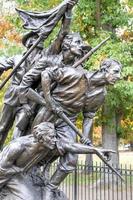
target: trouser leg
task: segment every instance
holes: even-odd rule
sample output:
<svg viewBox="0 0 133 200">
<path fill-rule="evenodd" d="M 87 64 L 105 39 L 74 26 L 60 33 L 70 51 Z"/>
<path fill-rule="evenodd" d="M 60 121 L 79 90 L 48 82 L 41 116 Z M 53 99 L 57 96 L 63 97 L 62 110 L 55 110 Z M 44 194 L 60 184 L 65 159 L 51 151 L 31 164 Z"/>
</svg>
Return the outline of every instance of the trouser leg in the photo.
<svg viewBox="0 0 133 200">
<path fill-rule="evenodd" d="M 53 191 L 59 187 L 59 186 L 67 176 L 67 175 L 75 169 L 77 162 L 78 156 L 75 154 L 69 153 L 67 153 L 60 157 L 60 161 L 57 169 L 51 178 L 49 184 L 46 186 L 44 194 L 45 200 L 51 200 L 53 196 Z M 57 138 L 60 139 L 73 142 L 76 142 L 76 134 L 66 123 L 62 122 L 56 126 L 56 130 Z"/>
<path fill-rule="evenodd" d="M 60 157 L 60 161 L 58 166 L 61 170 L 66 172 L 69 173 L 75 170 L 75 168 L 77 164 L 78 156 L 77 154 L 73 154 L 73 153 L 68 152 L 66 153 L 62 156 Z M 74 130 L 68 126 L 62 123 L 62 125 L 61 125 L 57 127 L 56 126 L 56 130 L 57 138 L 58 138 L 64 141 L 65 143 L 65 141 L 69 142 L 74 143 L 76 142 L 77 136 Z"/>
<path fill-rule="evenodd" d="M 35 114 L 36 104 L 35 104 L 31 102 L 30 101 L 30 105 L 29 103 L 28 106 L 30 109 L 30 110 L 24 107 L 19 107 L 16 113 L 15 122 L 15 128 L 13 134 L 13 139 L 17 138 L 21 136 L 26 135 L 28 129 L 30 128 L 31 131 L 31 123 L 33 120 L 35 116 Z"/>
<path fill-rule="evenodd" d="M 41 107 L 32 124 L 32 130 L 34 127 L 35 126 L 43 122 L 50 122 L 54 123 L 56 119 L 56 117 L 50 110 L 45 107 Z"/>
<path fill-rule="evenodd" d="M 67 153 L 60 157 L 60 159 L 58 167 L 55 172 L 51 178 L 49 183 L 47 185 L 44 192 L 44 199 L 47 200 L 51 200 L 53 197 L 53 191 L 57 189 L 67 176 L 70 173 L 75 169 L 77 162 L 78 156 L 77 154 Z M 76 137 L 75 133 L 72 134 L 72 129 L 71 132 L 68 133 L 72 135 L 66 136 L 69 137 L 69 141 L 73 141 L 74 142 L 76 141 Z M 63 131 L 61 135 L 61 130 L 60 133 L 60 138 L 65 136 L 66 133 L 64 132 Z M 65 127 L 66 129 L 70 131 L 69 127 Z M 58 138 L 59 136 L 59 131 L 58 133 Z"/>
<path fill-rule="evenodd" d="M 51 178 L 50 182 L 49 182 L 45 188 L 43 195 L 43 199 L 48 200 L 54 199 L 53 198 L 53 191 L 57 189 L 63 180 L 67 177 L 68 173 L 65 173 L 67 172 L 61 170 L 58 168 L 55 172 Z"/>
<path fill-rule="evenodd" d="M 0 124 L 0 149 L 2 148 L 7 136 L 9 131 L 13 124 L 14 120 L 14 118 L 15 108 L 9 105 L 5 104 L 4 105 L 1 117 Z"/>
<path fill-rule="evenodd" d="M 23 136 L 24 133 L 29 123 L 29 116 L 27 116 L 26 112 L 23 108 L 18 110 L 17 110 L 15 118 L 15 125 L 13 133 L 13 138 L 11 139 L 15 139 L 21 136 Z"/>
<path fill-rule="evenodd" d="M 20 128 L 16 127 L 14 127 L 13 135 L 12 140 L 13 140 L 21 136 L 22 136 L 22 130 L 21 132 Z"/>
</svg>

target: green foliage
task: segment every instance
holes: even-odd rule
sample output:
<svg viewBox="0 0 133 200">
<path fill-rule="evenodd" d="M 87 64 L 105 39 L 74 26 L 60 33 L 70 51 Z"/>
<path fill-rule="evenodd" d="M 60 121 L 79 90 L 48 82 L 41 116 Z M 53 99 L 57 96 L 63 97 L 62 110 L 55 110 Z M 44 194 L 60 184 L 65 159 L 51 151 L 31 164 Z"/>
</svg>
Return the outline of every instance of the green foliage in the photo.
<svg viewBox="0 0 133 200">
<path fill-rule="evenodd" d="M 133 1 L 132 0 L 128 0 L 128 4 L 133 6 Z"/>
<path fill-rule="evenodd" d="M 114 109 L 114 108 L 120 113 L 124 113 L 125 115 L 127 111 L 129 112 L 130 108 L 131 110 L 133 99 L 133 82 L 129 81 L 122 80 L 118 83 L 114 85 L 116 86 L 112 87 L 110 87 L 109 90 L 109 95 L 108 95 L 106 100 L 108 105 L 109 107 L 110 105 L 110 108 Z"/>
<path fill-rule="evenodd" d="M 28 0 L 16 0 L 16 2 L 20 4 L 20 5 L 27 4 Z"/>
<path fill-rule="evenodd" d="M 3 98 L 5 91 L 6 90 L 0 92 L 0 101 L 1 99 L 0 104 L 0 112 L 2 109 L 3 102 Z"/>
<path fill-rule="evenodd" d="M 0 56 L 11 57 L 17 54 L 21 54 L 23 52 L 23 48 L 19 45 L 20 46 L 16 46 L 15 42 L 14 44 L 12 43 L 7 42 L 5 46 L 5 48 L 1 49 L 0 50 Z"/>
<path fill-rule="evenodd" d="M 129 16 L 125 9 L 125 8 L 124 4 L 123 7 L 118 1 L 114 0 L 110 1 L 105 0 L 100 3 L 100 22 L 102 31 L 107 29 L 111 31 L 115 28 L 127 25 L 128 24 Z M 97 21 L 96 17 L 97 9 L 96 1 L 90 0 L 81 0 L 83 1 L 79 1 L 74 20 L 75 18 L 76 23 L 74 23 L 75 30 L 80 30 L 87 38 L 91 36 L 92 37 L 96 34 L 97 30 Z"/>
<path fill-rule="evenodd" d="M 49 0 L 51 1 L 47 0 L 17 0 L 15 1 L 19 4 L 17 5 L 23 9 L 35 11 L 39 11 L 43 10 L 41 11 L 47 10 L 51 8 L 52 8 L 57 5 L 61 2 L 63 1 L 59 0 Z"/>
<path fill-rule="evenodd" d="M 6 16 L 5 19 L 11 23 L 15 28 L 18 33 L 19 35 L 19 33 L 23 33 L 24 31 L 22 27 L 23 22 L 22 21 L 17 14 L 16 12 L 16 15 Z"/>
<path fill-rule="evenodd" d="M 110 2 L 106 0 L 105 0 L 102 2 L 102 6 L 101 10 L 102 14 L 101 20 L 102 18 L 102 25 L 111 25 L 113 29 L 114 28 L 120 27 L 127 24 L 128 18 L 127 12 L 125 11 L 125 7 L 120 4 L 119 1 L 113 0 Z"/>
</svg>

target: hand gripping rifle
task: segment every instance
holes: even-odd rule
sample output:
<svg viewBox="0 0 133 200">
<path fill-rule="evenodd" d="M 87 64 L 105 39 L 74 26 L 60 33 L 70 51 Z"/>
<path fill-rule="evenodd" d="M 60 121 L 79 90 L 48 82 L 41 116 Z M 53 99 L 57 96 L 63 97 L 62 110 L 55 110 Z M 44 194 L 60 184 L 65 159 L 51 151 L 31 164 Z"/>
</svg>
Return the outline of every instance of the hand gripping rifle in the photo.
<svg viewBox="0 0 133 200">
<path fill-rule="evenodd" d="M 57 111 L 57 115 L 65 122 L 73 129 L 80 138 L 80 139 L 84 139 L 82 134 L 81 133 L 77 128 L 71 121 L 63 112 L 64 111 L 59 111 L 61 110 Z M 94 150 L 96 154 L 109 168 L 118 176 L 119 176 L 119 178 L 123 181 L 125 180 L 123 178 L 118 171 L 111 166 L 103 156 L 98 150 L 94 148 Z"/>
</svg>

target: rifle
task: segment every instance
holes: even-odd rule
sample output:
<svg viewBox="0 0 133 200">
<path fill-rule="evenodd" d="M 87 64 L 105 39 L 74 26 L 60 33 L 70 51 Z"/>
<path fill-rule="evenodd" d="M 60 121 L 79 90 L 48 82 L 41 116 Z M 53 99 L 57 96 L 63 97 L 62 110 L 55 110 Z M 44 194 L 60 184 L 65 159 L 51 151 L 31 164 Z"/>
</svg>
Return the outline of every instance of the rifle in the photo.
<svg viewBox="0 0 133 200">
<path fill-rule="evenodd" d="M 71 121 L 63 112 L 64 111 L 59 111 L 61 110 L 57 111 L 57 115 L 65 122 L 72 128 L 81 139 L 84 139 L 83 135 L 81 133 L 77 128 Z M 100 152 L 95 148 L 94 149 L 94 150 L 96 154 L 104 163 L 105 164 L 119 177 L 122 181 L 125 181 L 118 171 L 111 166 L 106 160 Z"/>
</svg>

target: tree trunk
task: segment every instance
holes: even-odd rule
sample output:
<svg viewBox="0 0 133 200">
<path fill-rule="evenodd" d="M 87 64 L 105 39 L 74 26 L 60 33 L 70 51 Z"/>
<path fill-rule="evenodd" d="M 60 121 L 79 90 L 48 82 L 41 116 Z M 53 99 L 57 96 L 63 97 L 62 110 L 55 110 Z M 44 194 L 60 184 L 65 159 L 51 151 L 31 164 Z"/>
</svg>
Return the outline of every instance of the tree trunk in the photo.
<svg viewBox="0 0 133 200">
<path fill-rule="evenodd" d="M 133 142 L 130 142 L 130 150 L 133 151 Z"/>
<path fill-rule="evenodd" d="M 103 148 L 111 149 L 117 152 L 115 153 L 117 154 L 112 154 L 111 160 L 109 161 L 111 165 L 115 166 L 116 167 L 118 166 L 119 162 L 118 146 L 117 129 L 117 124 L 116 115 L 115 111 L 113 111 L 111 112 L 110 108 L 105 104 L 103 107 L 103 115 L 106 120 L 106 123 L 103 123 L 102 128 L 102 142 Z"/>
<path fill-rule="evenodd" d="M 96 0 L 96 28 L 98 31 L 101 27 L 101 12 L 100 8 L 101 0 Z"/>
</svg>

